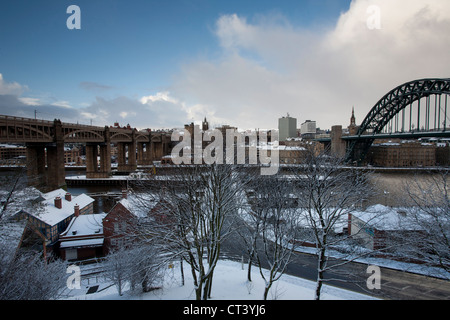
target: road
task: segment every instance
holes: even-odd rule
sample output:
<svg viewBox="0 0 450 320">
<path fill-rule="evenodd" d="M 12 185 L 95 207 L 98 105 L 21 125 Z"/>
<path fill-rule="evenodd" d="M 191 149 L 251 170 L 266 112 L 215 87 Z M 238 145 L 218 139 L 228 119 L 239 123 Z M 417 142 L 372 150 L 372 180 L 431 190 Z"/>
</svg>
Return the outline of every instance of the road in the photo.
<svg viewBox="0 0 450 320">
<path fill-rule="evenodd" d="M 332 281 L 328 283 L 335 286 L 384 299 L 405 300 L 446 300 L 450 299 L 450 281 L 425 276 L 388 268 L 380 267 L 381 281 L 381 290 L 374 289 L 370 291 L 367 287 L 366 282 L 371 273 L 367 273 L 368 264 L 358 263 L 349 263 L 325 274 L 326 279 L 340 279 L 343 281 Z M 315 256 L 309 254 L 297 253 L 293 262 L 289 267 L 287 273 L 293 275 L 315 281 L 317 278 L 317 260 Z"/>
<path fill-rule="evenodd" d="M 367 264 L 358 263 L 352 262 L 326 273 L 325 278 L 332 279 L 325 284 L 373 296 L 380 299 L 399 300 L 450 300 L 450 281 L 425 276 L 388 268 L 380 267 L 381 275 L 381 288 L 370 290 L 367 288 L 366 281 L 371 274 L 367 273 Z M 295 276 L 316 282 L 317 276 L 317 260 L 314 255 L 303 253 L 296 253 L 292 262 L 288 267 L 286 273 Z M 229 245 L 223 250 L 228 251 L 229 256 L 240 257 L 239 248 L 230 249 Z"/>
</svg>

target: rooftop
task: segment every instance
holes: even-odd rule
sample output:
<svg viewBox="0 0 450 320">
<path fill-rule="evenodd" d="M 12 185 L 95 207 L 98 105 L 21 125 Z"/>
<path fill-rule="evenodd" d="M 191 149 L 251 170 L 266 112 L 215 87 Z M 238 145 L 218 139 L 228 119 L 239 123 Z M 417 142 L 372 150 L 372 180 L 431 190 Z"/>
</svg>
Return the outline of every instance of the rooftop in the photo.
<svg viewBox="0 0 450 320">
<path fill-rule="evenodd" d="M 102 213 L 98 214 L 92 214 L 80 215 L 74 218 L 69 225 L 65 231 L 61 234 L 61 238 L 73 236 L 82 237 L 80 236 L 103 235 L 103 226 L 102 221 L 105 217 L 107 213 Z"/>
<path fill-rule="evenodd" d="M 27 212 L 40 220 L 50 225 L 54 225 L 74 214 L 74 210 L 75 204 L 79 206 L 80 210 L 87 206 L 95 201 L 94 199 L 84 194 L 77 196 L 72 196 L 71 201 L 66 200 L 65 197 L 67 191 L 63 189 L 57 189 L 47 193 L 41 195 L 43 199 L 41 203 L 43 205 L 39 209 L 33 212 Z M 61 197 L 61 209 L 55 206 L 55 198 Z"/>
</svg>

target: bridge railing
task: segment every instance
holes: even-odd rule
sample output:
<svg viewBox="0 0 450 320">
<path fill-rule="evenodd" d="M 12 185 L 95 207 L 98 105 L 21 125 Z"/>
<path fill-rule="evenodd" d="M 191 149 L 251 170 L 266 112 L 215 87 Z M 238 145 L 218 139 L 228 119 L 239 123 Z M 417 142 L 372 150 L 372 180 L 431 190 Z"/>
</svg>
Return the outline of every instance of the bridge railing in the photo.
<svg viewBox="0 0 450 320">
<path fill-rule="evenodd" d="M 53 124 L 53 121 L 37 119 L 26 118 L 22 117 L 10 116 L 4 115 L 0 115 L 0 120 L 19 122 L 29 122 L 31 119 L 31 121 L 45 124 L 49 124 L 49 125 Z"/>
</svg>

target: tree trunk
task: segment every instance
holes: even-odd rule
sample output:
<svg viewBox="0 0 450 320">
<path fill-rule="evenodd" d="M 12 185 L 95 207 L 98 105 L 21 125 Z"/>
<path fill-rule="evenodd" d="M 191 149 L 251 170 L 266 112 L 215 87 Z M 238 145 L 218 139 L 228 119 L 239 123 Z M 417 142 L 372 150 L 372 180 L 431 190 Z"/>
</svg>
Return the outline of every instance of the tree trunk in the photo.
<svg viewBox="0 0 450 320">
<path fill-rule="evenodd" d="M 181 278 L 181 285 L 184 286 L 185 284 L 184 275 L 183 262 L 183 258 L 180 258 L 180 262 Z"/>
<path fill-rule="evenodd" d="M 270 284 L 266 284 L 263 297 L 264 300 L 267 300 L 268 293 L 272 284 L 271 282 Z"/>
<path fill-rule="evenodd" d="M 251 276 L 252 261 L 252 257 L 250 257 L 249 259 L 248 266 L 247 279 L 250 283 L 252 281 Z"/>
<path fill-rule="evenodd" d="M 203 291 L 203 300 L 208 300 L 208 298 L 210 298 L 211 287 L 212 285 L 212 281 L 211 277 L 208 277 L 208 279 L 206 279 Z"/>
<path fill-rule="evenodd" d="M 315 296 L 315 300 L 320 300 L 321 290 L 323 284 L 324 274 L 324 270 L 326 263 L 326 252 L 325 248 L 321 248 L 320 251 L 319 255 L 318 268 L 318 272 L 316 289 Z"/>
<path fill-rule="evenodd" d="M 202 292 L 202 286 L 198 286 L 198 288 L 197 286 L 195 290 L 196 294 L 196 300 L 199 300 L 197 301 L 201 300 L 202 296 L 201 294 Z"/>
</svg>

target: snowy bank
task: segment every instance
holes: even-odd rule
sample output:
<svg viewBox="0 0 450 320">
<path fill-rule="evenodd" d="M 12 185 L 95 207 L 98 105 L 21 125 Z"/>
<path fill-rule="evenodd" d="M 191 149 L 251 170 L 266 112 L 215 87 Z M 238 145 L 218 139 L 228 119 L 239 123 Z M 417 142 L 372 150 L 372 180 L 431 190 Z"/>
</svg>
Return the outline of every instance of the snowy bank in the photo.
<svg viewBox="0 0 450 320">
<path fill-rule="evenodd" d="M 71 291 L 68 298 L 78 300 L 195 300 L 195 294 L 189 267 L 184 263 L 185 285 L 181 287 L 180 264 L 175 263 L 173 268 L 166 270 L 164 282 L 164 287 L 144 294 L 138 290 L 133 292 L 126 288 L 123 295 L 119 296 L 115 286 L 100 281 L 96 284 L 90 282 L 90 286 L 99 285 L 99 290 L 92 294 L 86 294 L 88 288 L 83 280 L 81 289 Z M 252 267 L 252 283 L 247 283 L 247 270 L 245 264 L 243 271 L 241 263 L 227 260 L 220 260 L 214 273 L 214 277 L 211 300 L 263 300 L 264 284 L 257 267 Z M 314 299 L 315 282 L 284 274 L 273 286 L 269 292 L 268 299 L 275 300 L 310 300 Z M 326 300 L 377 300 L 373 297 L 331 286 L 325 285 L 322 291 L 321 299 Z"/>
</svg>

